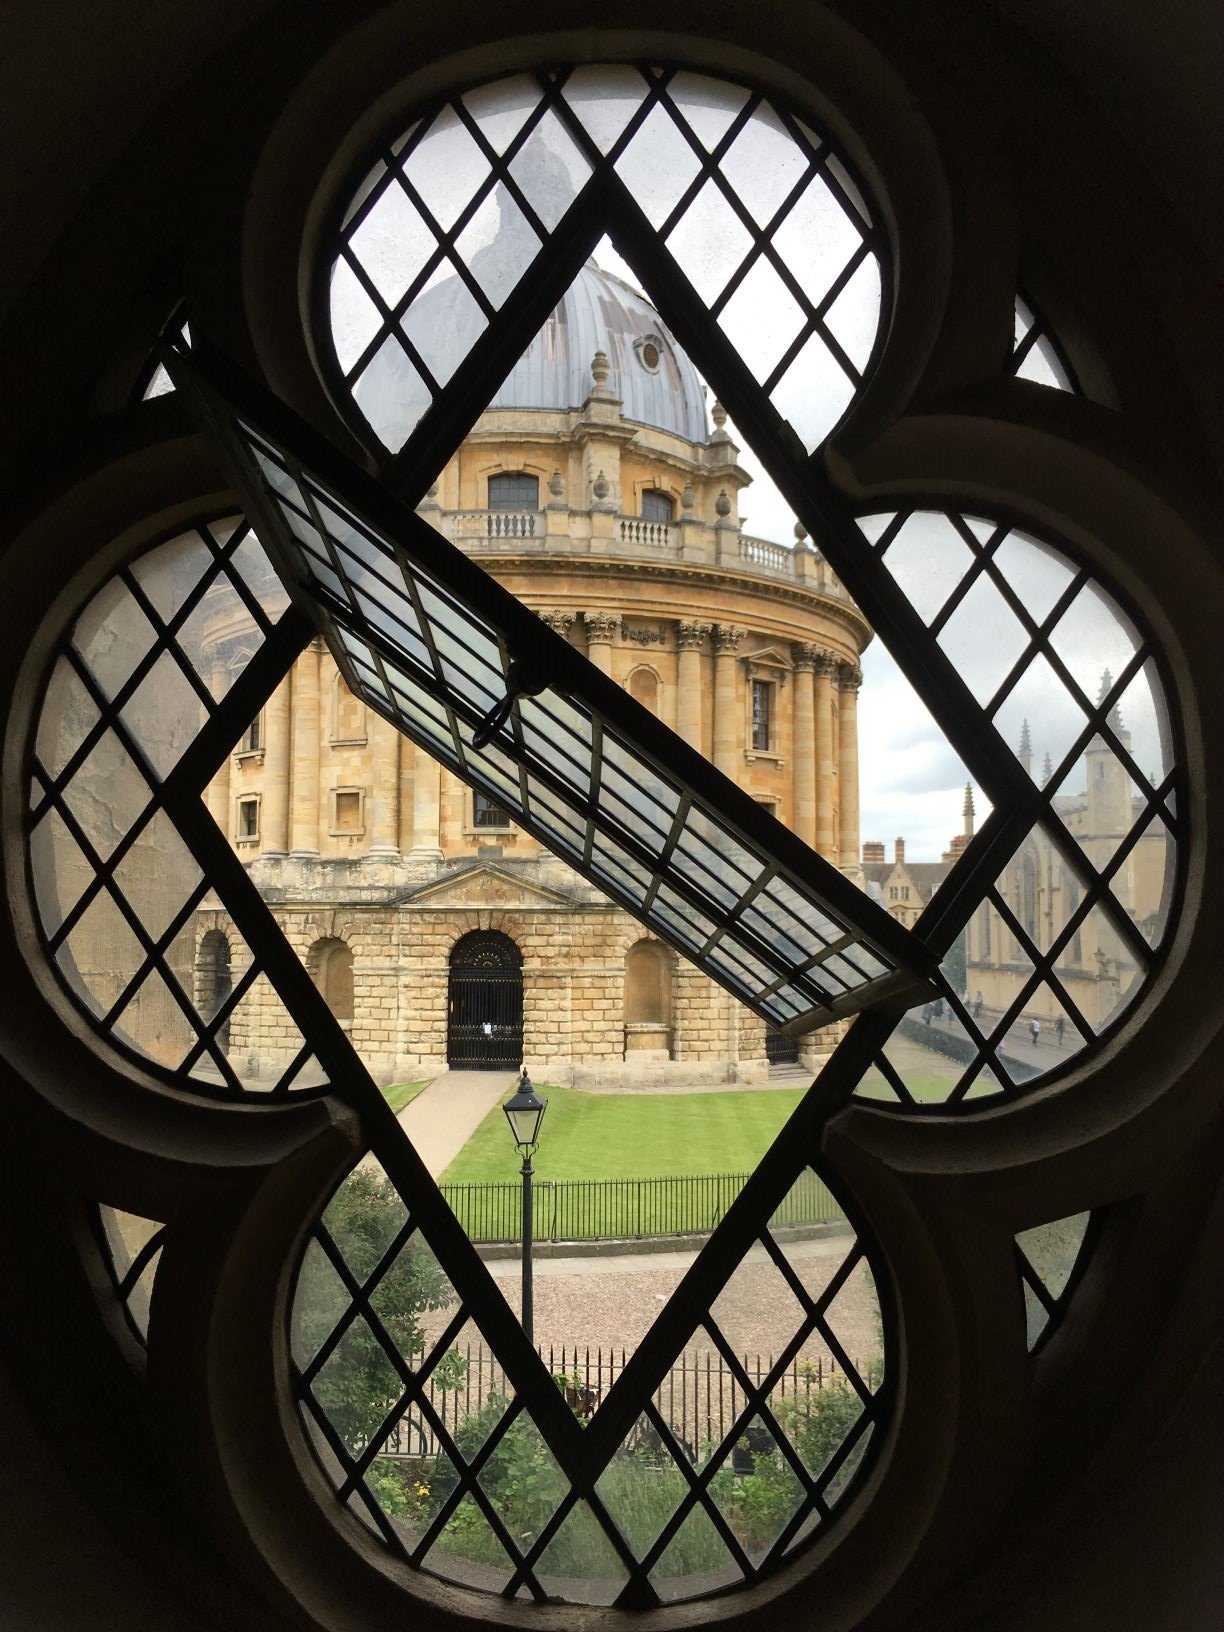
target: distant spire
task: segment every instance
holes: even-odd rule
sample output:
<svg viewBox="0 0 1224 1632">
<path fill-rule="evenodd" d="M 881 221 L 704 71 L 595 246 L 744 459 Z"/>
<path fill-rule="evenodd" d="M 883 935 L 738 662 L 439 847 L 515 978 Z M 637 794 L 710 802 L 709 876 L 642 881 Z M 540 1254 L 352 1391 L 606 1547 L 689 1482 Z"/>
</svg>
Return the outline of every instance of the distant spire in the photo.
<svg viewBox="0 0 1224 1632">
<path fill-rule="evenodd" d="M 1027 773 L 1031 772 L 1031 763 L 1032 753 L 1029 723 L 1026 717 L 1023 721 L 1018 753 L 1022 766 Z"/>
<path fill-rule="evenodd" d="M 975 810 L 971 784 L 967 782 L 965 788 L 963 807 L 963 820 L 962 833 L 965 838 L 971 838 L 975 831 Z"/>
<path fill-rule="evenodd" d="M 1042 788 L 1046 787 L 1050 782 L 1052 775 L 1052 765 L 1050 755 L 1047 749 L 1044 758 L 1042 776 Z"/>
<path fill-rule="evenodd" d="M 1122 737 L 1125 743 L 1129 746 L 1130 738 L 1123 721 L 1117 701 L 1109 710 L 1106 719 L 1108 724 L 1114 732 Z M 1111 672 L 1107 669 L 1103 672 L 1098 697 L 1098 705 L 1104 703 L 1113 687 Z"/>
</svg>

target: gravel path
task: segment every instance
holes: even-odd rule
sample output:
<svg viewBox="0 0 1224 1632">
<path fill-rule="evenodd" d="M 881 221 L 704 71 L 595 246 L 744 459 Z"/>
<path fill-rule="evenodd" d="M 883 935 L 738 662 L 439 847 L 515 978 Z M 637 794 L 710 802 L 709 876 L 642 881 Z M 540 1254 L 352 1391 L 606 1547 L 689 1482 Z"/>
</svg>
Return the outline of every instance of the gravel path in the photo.
<svg viewBox="0 0 1224 1632">
<path fill-rule="evenodd" d="M 533 1274 L 536 1340 L 539 1347 L 635 1349 L 695 1258 L 694 1251 L 624 1255 L 536 1259 Z M 801 1319 L 800 1306 L 762 1247 L 753 1247 L 714 1307 L 714 1315 L 729 1343 L 739 1355 L 778 1355 L 794 1335 Z M 864 1267 L 857 1265 L 832 1304 L 828 1320 L 850 1357 L 864 1363 L 881 1349 L 875 1292 Z M 853 1246 L 850 1232 L 785 1244 L 784 1251 L 810 1296 L 819 1297 Z M 515 1314 L 520 1311 L 521 1269 L 518 1259 L 497 1259 L 488 1265 Z M 817 1334 L 811 1335 L 800 1350 L 800 1359 L 830 1358 L 830 1349 Z M 713 1347 L 701 1331 L 687 1347 L 690 1354 Z M 426 1326 L 431 1335 L 441 1330 L 446 1311 L 431 1315 Z"/>
</svg>

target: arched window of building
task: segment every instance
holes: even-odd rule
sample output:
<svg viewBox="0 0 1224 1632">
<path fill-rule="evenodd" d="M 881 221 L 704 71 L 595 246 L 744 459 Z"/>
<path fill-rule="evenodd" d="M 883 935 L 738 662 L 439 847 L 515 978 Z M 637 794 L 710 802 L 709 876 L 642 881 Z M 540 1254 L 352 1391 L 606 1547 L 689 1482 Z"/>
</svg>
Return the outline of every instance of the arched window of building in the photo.
<svg viewBox="0 0 1224 1632">
<path fill-rule="evenodd" d="M 196 999 L 201 1016 L 206 1021 L 212 1023 L 226 1004 L 232 990 L 231 953 L 229 939 L 221 929 L 207 930 L 201 938 L 196 961 Z M 216 1029 L 217 1044 L 224 1052 L 229 1047 L 229 1023 L 227 1015 Z"/>
<path fill-rule="evenodd" d="M 640 514 L 644 520 L 660 523 L 671 523 L 674 513 L 672 500 L 667 494 L 658 490 L 647 489 L 642 492 L 640 504 Z"/>
<path fill-rule="evenodd" d="M 640 666 L 632 671 L 629 677 L 627 689 L 632 697 L 651 712 L 658 715 L 660 690 L 658 676 L 655 670 L 646 666 Z"/>
<path fill-rule="evenodd" d="M 523 472 L 493 474 L 488 481 L 488 509 L 494 511 L 533 511 L 539 509 L 539 477 Z"/>
<path fill-rule="evenodd" d="M 345 1027 L 351 1026 L 354 1018 L 354 996 L 353 955 L 351 948 L 342 939 L 332 937 L 320 940 L 313 945 L 307 957 L 307 967 L 313 971 L 316 984 L 333 1015 Z"/>
<path fill-rule="evenodd" d="M 333 744 L 364 743 L 367 739 L 366 708 L 364 702 L 349 689 L 342 674 L 337 673 L 332 682 L 331 739 Z"/>
</svg>

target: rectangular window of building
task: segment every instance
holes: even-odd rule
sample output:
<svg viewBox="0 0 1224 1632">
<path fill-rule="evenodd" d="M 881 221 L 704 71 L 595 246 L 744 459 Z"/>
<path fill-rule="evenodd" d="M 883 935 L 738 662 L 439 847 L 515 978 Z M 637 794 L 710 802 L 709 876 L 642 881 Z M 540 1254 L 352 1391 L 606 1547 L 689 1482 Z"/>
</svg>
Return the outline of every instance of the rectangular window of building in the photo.
<svg viewBox="0 0 1224 1632">
<path fill-rule="evenodd" d="M 336 790 L 333 796 L 333 831 L 339 833 L 353 833 L 362 831 L 364 826 L 363 797 L 361 790 Z"/>
<path fill-rule="evenodd" d="M 239 753 L 253 753 L 261 751 L 264 746 L 264 718 L 262 710 L 247 728 L 242 737 L 239 748 Z"/>
<path fill-rule="evenodd" d="M 492 799 L 480 791 L 473 791 L 473 826 L 478 829 L 507 829 L 511 824 L 511 818 L 509 813 Z"/>
<path fill-rule="evenodd" d="M 496 511 L 533 511 L 539 509 L 539 482 L 537 477 L 521 472 L 490 476 L 488 483 L 488 509 Z"/>
<path fill-rule="evenodd" d="M 259 796 L 241 797 L 237 802 L 237 838 L 242 841 L 251 842 L 257 841 L 259 837 Z"/>
<path fill-rule="evenodd" d="M 767 752 L 771 750 L 772 704 L 773 682 L 753 679 L 752 684 L 751 746 L 755 751 Z"/>
<path fill-rule="evenodd" d="M 668 495 L 657 490 L 646 489 L 641 493 L 641 517 L 648 521 L 660 523 L 670 523 L 673 518 L 672 501 Z"/>
</svg>

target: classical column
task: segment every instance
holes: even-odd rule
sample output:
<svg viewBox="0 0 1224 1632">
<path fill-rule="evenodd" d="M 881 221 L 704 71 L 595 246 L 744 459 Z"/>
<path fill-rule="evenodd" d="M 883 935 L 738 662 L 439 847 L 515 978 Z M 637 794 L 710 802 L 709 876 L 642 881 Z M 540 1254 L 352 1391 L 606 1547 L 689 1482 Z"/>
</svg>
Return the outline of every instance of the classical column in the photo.
<svg viewBox="0 0 1224 1632">
<path fill-rule="evenodd" d="M 835 762 L 832 679 L 837 662 L 830 652 L 817 653 L 814 662 L 814 698 L 817 789 L 815 831 L 816 847 L 819 853 L 828 860 L 835 860 L 834 831 L 833 774 Z"/>
<path fill-rule="evenodd" d="M 592 663 L 604 673 L 612 675 L 611 643 L 620 620 L 617 615 L 609 612 L 587 611 L 582 614 L 586 633 L 588 657 Z"/>
<path fill-rule="evenodd" d="M 841 665 L 839 673 L 839 779 L 840 783 L 839 866 L 856 867 L 860 864 L 859 843 L 859 813 L 857 711 L 857 695 L 862 682 L 862 671 L 854 665 Z"/>
<path fill-rule="evenodd" d="M 415 746 L 409 739 L 401 737 L 397 732 L 400 773 L 398 808 L 399 849 L 405 856 L 413 846 L 414 791 L 416 752 Z"/>
<path fill-rule="evenodd" d="M 230 807 L 230 799 L 232 755 L 228 753 L 206 791 L 206 804 L 211 815 L 225 837 L 232 842 L 234 835 L 234 817 Z M 227 674 L 224 666 L 219 664 L 212 671 L 210 677 L 210 693 L 216 699 L 223 697 L 226 687 Z"/>
<path fill-rule="evenodd" d="M 736 651 L 744 630 L 716 623 L 713 633 L 715 679 L 714 690 L 714 705 L 713 756 L 716 767 L 733 780 L 738 780 L 742 759 L 743 717 L 738 705 L 736 681 Z"/>
<path fill-rule="evenodd" d="M 817 776 L 815 722 L 815 664 L 820 653 L 817 647 L 803 642 L 793 648 L 795 677 L 794 682 L 793 745 L 794 773 L 794 831 L 808 845 L 815 847 L 817 831 Z"/>
<path fill-rule="evenodd" d="M 369 855 L 376 859 L 398 858 L 398 812 L 400 735 L 389 722 L 371 711 L 372 786 Z"/>
<path fill-rule="evenodd" d="M 290 754 L 290 676 L 286 675 L 275 688 L 264 709 L 265 747 L 260 850 L 263 855 L 285 855 L 288 849 Z"/>
<path fill-rule="evenodd" d="M 537 612 L 540 619 L 555 633 L 564 638 L 568 638 L 568 632 L 575 622 L 575 614 L 561 609 L 547 609 Z"/>
<path fill-rule="evenodd" d="M 317 641 L 312 640 L 298 657 L 292 672 L 292 794 L 290 827 L 291 851 L 296 856 L 316 856 L 319 851 L 319 821 L 320 705 L 320 653 Z"/>
<path fill-rule="evenodd" d="M 440 822 L 441 766 L 419 745 L 415 750 L 415 760 L 413 794 L 413 823 L 411 859 L 441 860 L 441 851 L 439 841 Z"/>
<path fill-rule="evenodd" d="M 701 647 L 711 628 L 709 624 L 682 619 L 677 626 L 678 661 L 677 732 L 688 743 L 700 752 L 702 748 L 702 668 Z"/>
</svg>

